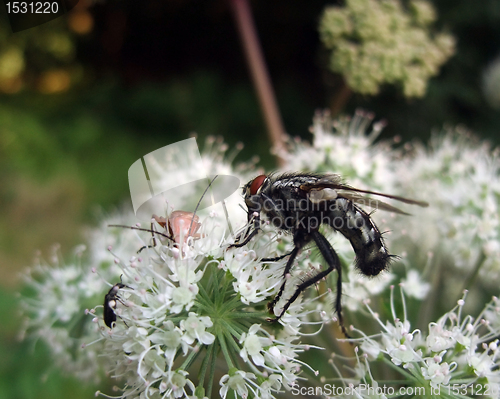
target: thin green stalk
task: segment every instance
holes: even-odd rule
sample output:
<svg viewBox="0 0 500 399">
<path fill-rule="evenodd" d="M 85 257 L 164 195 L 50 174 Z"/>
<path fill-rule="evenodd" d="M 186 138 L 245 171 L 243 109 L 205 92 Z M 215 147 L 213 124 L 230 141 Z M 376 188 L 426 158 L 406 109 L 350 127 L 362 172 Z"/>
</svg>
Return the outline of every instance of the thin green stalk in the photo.
<svg viewBox="0 0 500 399">
<path fill-rule="evenodd" d="M 217 333 L 217 338 L 219 343 L 221 347 L 222 352 L 226 361 L 228 365 L 229 370 L 230 369 L 235 367 L 234 365 L 226 344 L 224 335 L 220 329 Z"/>
<path fill-rule="evenodd" d="M 224 329 L 224 334 L 227 339 L 229 343 L 232 347 L 235 352 L 239 353 L 240 349 L 240 348 L 236 343 L 234 338 L 238 336 L 233 334 L 232 333 L 229 329 Z"/>
<path fill-rule="evenodd" d="M 211 397 L 212 389 L 215 376 L 215 365 L 218 352 L 218 341 L 216 340 L 213 345 L 214 349 L 211 358 L 211 362 L 209 372 L 208 384 L 206 393 Z"/>
<path fill-rule="evenodd" d="M 476 280 L 478 276 L 480 270 L 486 258 L 486 256 L 482 250 L 481 253 L 476 265 L 473 270 L 470 274 L 466 279 L 461 290 L 460 291 L 457 296 L 457 298 L 461 298 L 463 294 L 464 290 L 469 289 L 474 286 Z"/>
<path fill-rule="evenodd" d="M 204 385 L 203 384 L 210 359 L 215 356 L 214 349 L 215 345 L 209 345 L 207 348 L 207 352 L 205 357 L 204 358 L 200 367 L 199 374 L 199 378 L 200 384 Z"/>
<path fill-rule="evenodd" d="M 190 352 L 186 358 L 183 362 L 180 367 L 180 369 L 185 370 L 187 370 L 194 362 L 201 352 L 201 348 L 204 346 L 199 344 L 197 346 L 197 350 L 190 351 Z"/>
</svg>

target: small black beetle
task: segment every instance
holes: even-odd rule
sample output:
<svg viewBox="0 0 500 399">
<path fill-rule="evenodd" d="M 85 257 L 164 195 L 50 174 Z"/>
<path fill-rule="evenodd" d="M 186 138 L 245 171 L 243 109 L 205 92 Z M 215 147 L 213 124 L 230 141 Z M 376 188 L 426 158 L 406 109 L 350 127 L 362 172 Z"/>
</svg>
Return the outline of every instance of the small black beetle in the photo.
<svg viewBox="0 0 500 399">
<path fill-rule="evenodd" d="M 126 306 L 118 295 L 118 290 L 125 287 L 133 289 L 132 288 L 122 283 L 118 283 L 113 286 L 105 296 L 103 307 L 104 308 L 103 313 L 104 322 L 109 328 L 113 328 L 117 318 L 115 311 L 117 305 L 117 301 L 121 302 L 122 304 Z M 125 321 L 123 322 L 127 325 Z"/>
</svg>

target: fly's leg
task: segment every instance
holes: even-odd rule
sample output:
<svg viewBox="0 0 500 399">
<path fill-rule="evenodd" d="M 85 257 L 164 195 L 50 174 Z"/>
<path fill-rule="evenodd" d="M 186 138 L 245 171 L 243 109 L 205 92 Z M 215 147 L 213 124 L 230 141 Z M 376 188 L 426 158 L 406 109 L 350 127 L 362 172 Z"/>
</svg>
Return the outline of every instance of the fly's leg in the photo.
<svg viewBox="0 0 500 399">
<path fill-rule="evenodd" d="M 228 248 L 239 248 L 245 246 L 258 232 L 258 228 L 254 228 L 250 234 L 241 242 L 235 242 L 235 243 L 230 245 Z"/>
<path fill-rule="evenodd" d="M 300 247 L 296 245 L 292 252 L 289 254 L 290 256 L 285 267 L 283 274 L 285 280 L 282 284 L 279 291 L 275 297 L 271 302 L 269 302 L 267 306 L 272 313 L 275 305 L 279 300 L 283 292 L 286 285 L 286 276 L 290 271 L 295 259 L 301 248 L 302 247 Z M 281 317 L 283 313 L 275 320 L 277 321 Z M 290 304 L 287 305 L 290 306 Z"/>
<path fill-rule="evenodd" d="M 293 251 L 288 253 L 277 257 L 269 258 L 263 258 L 262 257 L 261 262 L 275 262 L 285 258 L 286 257 L 292 254 Z"/>
<path fill-rule="evenodd" d="M 279 320 L 290 306 L 306 288 L 316 283 L 326 276 L 334 270 L 338 271 L 336 299 L 335 306 L 339 324 L 345 336 L 349 337 L 343 321 L 342 308 L 341 302 L 342 286 L 341 265 L 338 256 L 329 242 L 322 234 L 317 231 L 312 231 L 310 234 L 312 238 L 315 242 L 323 257 L 328 265 L 327 269 L 319 273 L 308 280 L 303 282 L 297 286 L 296 290 L 284 306 L 282 311 L 279 316 L 271 319 L 268 321 L 275 322 Z M 272 303 L 273 308 L 279 297 L 282 293 L 284 286 L 282 286 L 278 295 Z M 290 265 L 287 262 L 287 267 Z"/>
<path fill-rule="evenodd" d="M 240 238 L 241 240 L 241 235 L 237 237 L 236 238 L 235 243 L 230 245 L 228 248 L 239 248 L 245 246 L 251 239 L 257 235 L 260 228 L 260 215 L 256 216 L 253 223 L 253 229 L 245 238 L 242 242 L 239 242 Z M 249 222 L 251 219 L 251 217 L 249 213 Z"/>
</svg>

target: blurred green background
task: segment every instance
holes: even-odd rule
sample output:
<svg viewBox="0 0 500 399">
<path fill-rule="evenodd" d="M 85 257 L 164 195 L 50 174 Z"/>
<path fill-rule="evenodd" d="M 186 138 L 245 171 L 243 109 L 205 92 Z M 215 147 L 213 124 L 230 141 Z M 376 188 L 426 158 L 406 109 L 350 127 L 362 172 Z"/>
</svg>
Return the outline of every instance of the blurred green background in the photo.
<svg viewBox="0 0 500 399">
<path fill-rule="evenodd" d="M 207 135 L 221 135 L 231 147 L 244 138 L 245 148 L 236 159 L 243 162 L 258 153 L 262 165 L 271 170 L 276 164 L 270 154 L 265 127 L 228 0 L 112 1 L 81 1 L 68 15 L 37 27 L 11 34 L 4 8 L 0 6 L 0 267 L 2 274 L 0 300 L 0 398 L 89 398 L 97 388 L 61 376 L 59 371 L 47 368 L 51 358 L 42 345 L 16 341 L 19 322 L 15 293 L 19 286 L 18 272 L 30 264 L 36 249 L 48 256 L 48 247 L 57 242 L 67 254 L 81 239 L 81 227 L 95 224 L 100 210 L 110 210 L 128 200 L 127 170 L 132 163 L 144 154 L 197 133 L 201 147 Z M 445 124 L 463 124 L 477 134 L 499 144 L 500 112 L 488 104 L 482 91 L 482 73 L 500 53 L 500 0 L 433 0 L 439 15 L 437 27 L 453 34 L 457 40 L 456 54 L 441 68 L 440 74 L 431 80 L 425 98 L 407 100 L 394 87 L 386 87 L 376 98 L 353 94 L 344 105 L 342 112 L 351 113 L 358 107 L 373 111 L 389 123 L 381 138 L 400 135 L 403 142 L 417 138 L 426 142 L 433 129 L 440 129 Z M 327 5 L 344 3 L 313 0 L 252 0 L 250 4 L 287 133 L 309 139 L 308 129 L 315 109 L 327 107 L 334 102 L 341 79 L 327 70 L 327 52 L 320 44 L 317 26 L 322 10 Z"/>
</svg>

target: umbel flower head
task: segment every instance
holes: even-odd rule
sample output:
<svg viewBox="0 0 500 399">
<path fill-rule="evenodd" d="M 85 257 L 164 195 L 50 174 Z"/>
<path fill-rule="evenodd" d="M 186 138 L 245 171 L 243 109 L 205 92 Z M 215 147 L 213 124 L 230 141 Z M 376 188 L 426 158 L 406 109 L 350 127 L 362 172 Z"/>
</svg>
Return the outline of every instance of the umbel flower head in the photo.
<svg viewBox="0 0 500 399">
<path fill-rule="evenodd" d="M 78 265 L 66 265 L 53 262 L 53 267 L 37 265 L 26 278 L 32 298 L 25 298 L 24 305 L 26 317 L 25 332 L 49 344 L 62 368 L 82 378 L 95 380 L 102 370 L 121 385 L 119 398 L 161 398 L 213 396 L 217 389 L 222 397 L 238 395 L 242 397 L 275 397 L 277 393 L 292 388 L 305 365 L 298 359 L 298 355 L 312 346 L 301 343 L 301 329 L 269 324 L 266 304 L 274 294 L 279 283 L 284 260 L 276 262 L 273 268 L 262 262 L 254 250 L 247 248 L 227 248 L 234 239 L 229 233 L 229 224 L 221 203 L 198 212 L 199 222 L 195 235 L 180 226 L 181 236 L 167 240 L 168 230 L 155 237 L 156 247 L 153 243 L 151 233 L 107 226 L 132 219 L 124 213 L 108 217 L 102 228 L 89 232 L 90 244 L 87 254 L 82 247 Z M 240 174 L 226 165 L 221 142 L 209 141 L 206 166 L 213 173 Z M 234 226 L 246 226 L 246 215 L 243 210 L 235 211 L 242 200 L 239 192 L 224 201 Z M 276 235 L 266 234 L 260 239 L 266 243 L 261 252 L 270 252 L 276 244 Z M 290 317 L 306 319 L 298 304 L 289 310 Z M 72 335 L 73 326 L 79 322 L 78 335 Z M 138 224 L 129 223 L 132 227 L 143 228 Z M 149 226 L 151 219 L 141 225 Z"/>
<path fill-rule="evenodd" d="M 158 248 L 147 248 L 145 254 L 122 261 L 116 255 L 116 264 L 122 269 L 124 282 L 132 289 L 120 289 L 121 303 L 117 307 L 116 313 L 119 317 L 113 329 L 102 328 L 104 347 L 101 352 L 107 361 L 106 370 L 113 375 L 126 379 L 122 397 L 190 397 L 212 391 L 214 382 L 219 378 L 223 397 L 233 390 L 246 397 L 250 391 L 262 396 L 272 396 L 281 389 L 293 385 L 301 366 L 296 359 L 298 353 L 306 348 L 298 343 L 299 335 L 283 330 L 274 335 L 262 326 L 266 316 L 261 303 L 272 291 L 278 280 L 277 274 L 264 269 L 253 253 L 242 249 L 225 251 L 219 249 L 209 254 L 202 251 L 204 237 L 223 239 L 223 229 L 218 230 L 216 214 L 202 221 L 201 239 L 195 241 L 188 258 L 171 246 L 164 245 Z M 218 375 L 216 366 L 220 353 L 226 364 L 226 375 Z M 96 319 L 96 323 L 102 326 L 102 320 Z"/>
<path fill-rule="evenodd" d="M 431 3 L 425 0 L 412 0 L 408 2 L 409 6 L 406 10 L 401 0 L 346 0 L 345 7 L 332 6 L 325 8 L 319 27 L 321 38 L 326 48 L 331 49 L 330 70 L 342 74 L 348 86 L 355 92 L 372 95 L 377 94 L 383 84 L 396 84 L 402 86 L 405 97 L 421 97 L 425 94 L 428 79 L 438 73 L 439 68 L 454 52 L 454 38 L 450 35 L 443 33 L 432 35 L 430 26 L 436 18 L 435 11 Z"/>
<path fill-rule="evenodd" d="M 463 377 L 467 384 L 497 382 L 498 365 L 495 336 L 499 333 L 498 304 L 496 297 L 484 307 L 498 289 L 495 256 L 500 240 L 494 205 L 499 181 L 497 155 L 484 144 L 454 130 L 436 137 L 428 150 L 416 144 L 394 149 L 391 143 L 375 141 L 384 123 L 373 123 L 373 116 L 359 111 L 353 118 L 330 119 L 326 113 L 315 115 L 312 144 L 290 140 L 288 152 L 280 155 L 287 161 L 287 170 L 340 173 L 351 186 L 430 201 L 431 207 L 414 211 L 418 216 L 400 216 L 380 211 L 370 215 L 384 235 L 389 251 L 400 256 L 388 271 L 371 280 L 355 272 L 353 251 L 347 240 L 325 229 L 324 233 L 339 256 L 344 271 L 342 301 L 347 324 L 351 324 L 352 345 L 343 343 L 333 310 L 337 273 L 330 273 L 323 282 L 304 291 L 288 309 L 278 323 L 270 323 L 266 304 L 273 299 L 282 283 L 286 256 L 294 246 L 291 237 L 265 224 L 257 236 L 241 248 L 230 247 L 235 235 L 249 228 L 239 191 L 225 200 L 227 215 L 222 204 L 197 212 L 199 228 L 173 240 L 155 234 L 155 246 L 150 232 L 107 226 L 113 223 L 139 227 L 127 211 L 106 217 L 102 226 L 89 232 L 87 250 L 80 249 L 74 265 L 52 260 L 52 268 L 40 261 L 25 278 L 32 295 L 24 300 L 26 334 L 48 343 L 59 366 L 82 379 L 95 380 L 103 371 L 117 382 L 116 398 L 275 397 L 279 394 L 303 395 L 302 388 L 332 385 L 343 388 L 365 385 L 382 388 L 389 377 L 399 387 L 424 387 L 443 390 Z M 212 139 L 202 157 L 212 176 L 218 173 L 238 176 L 244 183 L 259 174 L 254 165 L 230 166 L 223 143 Z M 286 279 L 291 280 L 277 305 L 278 310 L 294 286 L 320 270 L 323 260 L 312 247 L 301 252 Z M 392 295 L 391 284 L 402 282 L 406 299 Z M 102 308 L 117 317 L 106 325 Z M 464 316 L 466 304 L 470 306 L 477 317 Z M 362 393 L 355 392 L 355 397 L 385 397 Z M 149 228 L 151 220 L 143 220 L 140 228 Z M 469 289 L 466 303 L 463 297 L 463 285 Z M 465 250 L 482 256 L 463 257 Z M 478 278 L 468 285 L 470 276 Z"/>
</svg>

